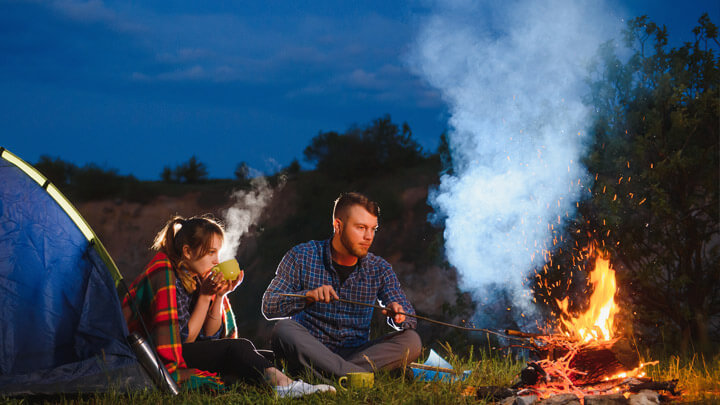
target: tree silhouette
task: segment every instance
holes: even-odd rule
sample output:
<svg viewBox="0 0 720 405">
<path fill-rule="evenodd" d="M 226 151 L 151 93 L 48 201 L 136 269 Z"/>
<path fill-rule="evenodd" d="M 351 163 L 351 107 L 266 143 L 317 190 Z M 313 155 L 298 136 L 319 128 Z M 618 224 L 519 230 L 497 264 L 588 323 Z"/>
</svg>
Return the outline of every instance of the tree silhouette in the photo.
<svg viewBox="0 0 720 405">
<path fill-rule="evenodd" d="M 402 167 L 412 166 L 422 161 L 425 157 L 419 144 L 413 139 L 411 130 L 407 123 L 403 123 L 401 127 L 391 122 L 391 116 L 387 115 L 374 121 L 364 128 L 352 127 L 342 134 L 333 131 L 320 133 L 314 137 L 304 151 L 305 158 L 308 162 L 315 163 L 317 170 L 333 178 L 348 180 L 371 177 L 382 171 L 389 172 Z"/>
<path fill-rule="evenodd" d="M 167 166 L 164 167 L 161 176 L 162 180 L 166 182 L 174 182 L 190 184 L 200 183 L 207 180 L 208 174 L 207 168 L 205 164 L 199 161 L 194 154 L 188 161 L 180 164 L 173 169 Z"/>
</svg>

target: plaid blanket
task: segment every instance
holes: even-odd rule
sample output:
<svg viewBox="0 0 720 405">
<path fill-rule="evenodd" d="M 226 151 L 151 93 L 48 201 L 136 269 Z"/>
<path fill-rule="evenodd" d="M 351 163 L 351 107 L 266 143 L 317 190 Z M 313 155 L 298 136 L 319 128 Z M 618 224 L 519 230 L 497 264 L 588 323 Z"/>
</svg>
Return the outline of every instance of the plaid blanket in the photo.
<svg viewBox="0 0 720 405">
<path fill-rule="evenodd" d="M 201 370 L 188 368 L 182 355 L 182 343 L 180 337 L 180 326 L 178 320 L 176 289 L 176 275 L 168 258 L 164 253 L 158 252 L 143 272 L 132 284 L 128 294 L 123 299 L 123 310 L 130 332 L 135 332 L 146 337 L 140 321 L 140 316 L 145 322 L 149 331 L 151 341 L 168 371 L 176 381 L 189 388 L 193 388 L 210 385 L 215 388 L 222 387 L 223 383 L 215 373 Z M 237 330 L 234 316 L 227 295 L 223 302 L 225 311 L 223 315 L 225 338 L 237 338 Z M 132 307 L 130 300 L 133 300 L 137 313 Z"/>
</svg>

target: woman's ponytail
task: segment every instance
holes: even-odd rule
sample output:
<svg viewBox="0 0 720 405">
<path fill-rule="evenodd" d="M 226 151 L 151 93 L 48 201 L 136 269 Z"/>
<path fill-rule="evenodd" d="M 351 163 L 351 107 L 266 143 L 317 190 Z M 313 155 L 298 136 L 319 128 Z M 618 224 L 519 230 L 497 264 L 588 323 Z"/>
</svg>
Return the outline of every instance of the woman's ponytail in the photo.
<svg viewBox="0 0 720 405">
<path fill-rule="evenodd" d="M 156 236 L 151 249 L 164 252 L 171 260 L 174 264 L 180 261 L 182 257 L 182 248 L 178 252 L 176 248 L 176 237 L 186 220 L 181 216 L 175 216 L 171 219 L 170 219 Z"/>
</svg>

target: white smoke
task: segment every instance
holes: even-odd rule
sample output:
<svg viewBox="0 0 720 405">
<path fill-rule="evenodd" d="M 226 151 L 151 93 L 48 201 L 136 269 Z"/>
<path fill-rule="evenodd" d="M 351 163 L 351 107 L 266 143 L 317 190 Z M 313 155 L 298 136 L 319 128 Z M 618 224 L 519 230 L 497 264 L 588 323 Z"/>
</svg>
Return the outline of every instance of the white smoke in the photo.
<svg viewBox="0 0 720 405">
<path fill-rule="evenodd" d="M 442 175 L 439 187 L 430 195 L 430 202 L 444 222 L 447 258 L 461 272 L 461 289 L 473 292 L 481 303 L 489 286 L 505 285 L 516 306 L 525 311 L 532 311 L 526 280 L 532 269 L 543 265 L 563 220 L 572 215 L 576 203 L 587 190 L 591 180 L 579 161 L 587 141 L 588 109 L 582 102 L 587 65 L 600 43 L 612 37 L 618 25 L 596 2 L 569 0 L 523 0 L 509 2 L 489 1 L 485 3 L 454 2 L 438 4 L 431 16 L 424 20 L 409 60 L 415 70 L 441 92 L 451 114 L 449 135 L 454 173 Z"/>
<path fill-rule="evenodd" d="M 270 201 L 273 195 L 273 190 L 264 177 L 256 177 L 251 180 L 251 188 L 248 190 L 239 190 L 234 192 L 231 197 L 235 203 L 224 213 L 225 231 L 225 239 L 218 258 L 221 262 L 235 257 L 242 237 L 249 231 L 250 227 L 258 221 L 264 209 Z"/>
</svg>

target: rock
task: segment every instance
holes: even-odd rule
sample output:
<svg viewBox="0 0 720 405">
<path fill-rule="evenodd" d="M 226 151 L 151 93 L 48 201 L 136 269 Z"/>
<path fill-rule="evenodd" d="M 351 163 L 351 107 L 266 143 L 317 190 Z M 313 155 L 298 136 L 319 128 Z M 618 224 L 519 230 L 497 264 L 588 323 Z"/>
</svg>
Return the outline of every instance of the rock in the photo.
<svg viewBox="0 0 720 405">
<path fill-rule="evenodd" d="M 628 400 L 621 394 L 610 394 L 608 395 L 592 395 L 584 397 L 584 405 L 624 405 L 628 403 Z"/>
<path fill-rule="evenodd" d="M 511 396 L 512 397 L 507 397 L 502 400 L 496 404 L 503 405 L 515 405 L 515 402 L 517 397 Z"/>
<path fill-rule="evenodd" d="M 572 394 L 559 394 L 546 399 L 539 402 L 538 405 L 581 405 L 580 399 L 576 395 Z"/>
<path fill-rule="evenodd" d="M 524 396 L 520 396 L 516 397 L 516 402 L 515 400 L 514 405 L 531 405 L 536 404 L 537 400 L 538 400 L 537 396 L 533 395 L 528 395 Z"/>
<path fill-rule="evenodd" d="M 517 396 L 508 397 L 497 403 L 500 405 L 532 405 L 537 403 L 538 398 L 534 395 L 528 395 L 524 396 Z"/>
<path fill-rule="evenodd" d="M 660 397 L 658 392 L 649 390 L 643 390 L 638 393 L 631 395 L 628 402 L 631 405 L 654 405 L 660 403 Z"/>
</svg>

